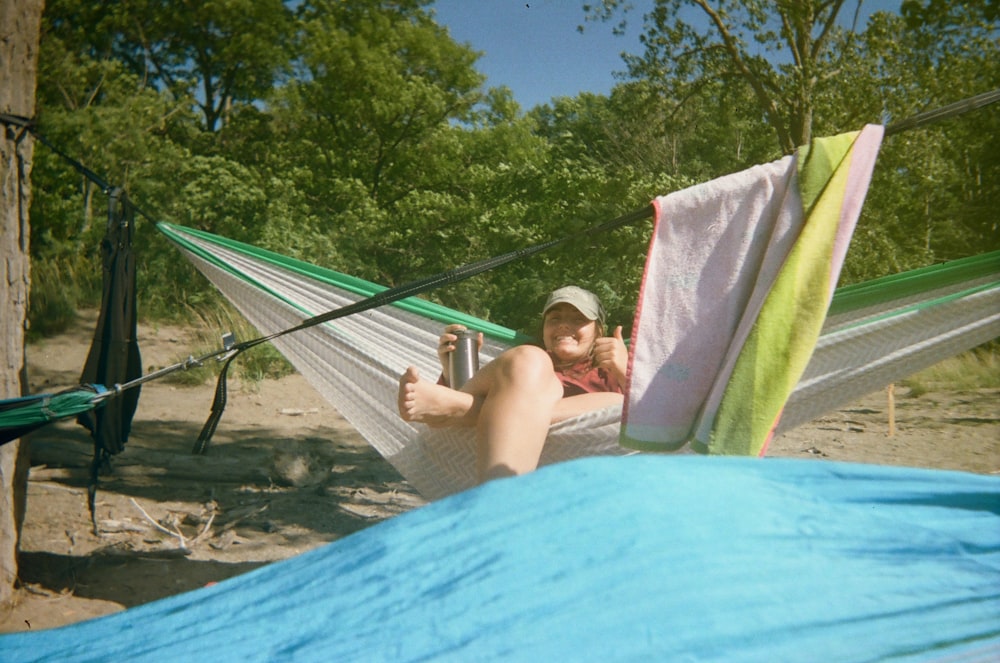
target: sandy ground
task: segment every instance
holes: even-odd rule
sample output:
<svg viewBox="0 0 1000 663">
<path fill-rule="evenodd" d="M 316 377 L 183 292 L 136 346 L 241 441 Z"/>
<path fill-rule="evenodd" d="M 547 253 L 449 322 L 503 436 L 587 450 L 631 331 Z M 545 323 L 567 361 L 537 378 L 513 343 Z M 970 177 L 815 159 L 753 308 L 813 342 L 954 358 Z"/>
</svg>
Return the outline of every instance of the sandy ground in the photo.
<svg viewBox="0 0 1000 663">
<path fill-rule="evenodd" d="M 96 617 L 216 582 L 338 539 L 425 503 L 299 375 L 246 388 L 231 380 L 229 404 L 207 456 L 194 456 L 189 452 L 209 412 L 215 381 L 190 388 L 158 380 L 144 386 L 128 447 L 114 461 L 113 474 L 101 478 L 96 507 L 97 533 L 93 531 L 87 506 L 87 477 L 93 447 L 85 430 L 68 421 L 50 426 L 32 435 L 32 463 L 19 569 L 22 586 L 13 608 L 0 612 L 0 633 L 50 628 Z M 839 460 L 1000 473 L 1000 390 L 925 394 L 916 399 L 897 389 L 894 433 L 890 436 L 887 394 L 877 393 L 774 440 L 769 455 Z M 76 383 L 88 349 L 95 316 L 87 314 L 73 331 L 28 347 L 31 393 L 59 390 Z M 144 365 L 150 370 L 180 362 L 194 351 L 192 330 L 176 327 L 142 325 L 140 336 Z"/>
</svg>

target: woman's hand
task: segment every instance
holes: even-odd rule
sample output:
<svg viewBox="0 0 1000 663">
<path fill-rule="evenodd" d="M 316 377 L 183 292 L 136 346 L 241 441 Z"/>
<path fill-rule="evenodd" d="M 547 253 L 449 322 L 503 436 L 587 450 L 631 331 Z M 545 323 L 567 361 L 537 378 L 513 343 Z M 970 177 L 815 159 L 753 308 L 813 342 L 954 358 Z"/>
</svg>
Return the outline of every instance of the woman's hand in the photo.
<svg viewBox="0 0 1000 663">
<path fill-rule="evenodd" d="M 622 326 L 616 326 L 613 336 L 597 338 L 594 344 L 594 362 L 596 366 L 609 372 L 623 389 L 624 388 L 628 359 L 628 352 L 622 334 Z"/>
</svg>

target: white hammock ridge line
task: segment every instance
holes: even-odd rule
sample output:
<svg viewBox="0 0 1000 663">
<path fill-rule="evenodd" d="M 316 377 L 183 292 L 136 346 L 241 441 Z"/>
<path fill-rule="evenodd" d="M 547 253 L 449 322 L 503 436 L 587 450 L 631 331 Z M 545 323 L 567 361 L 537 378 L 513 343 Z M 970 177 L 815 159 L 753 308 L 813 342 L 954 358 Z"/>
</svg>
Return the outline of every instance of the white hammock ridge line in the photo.
<svg viewBox="0 0 1000 663">
<path fill-rule="evenodd" d="M 348 422 L 426 498 L 434 499 L 475 486 L 475 444 L 470 430 L 432 429 L 402 421 L 395 410 L 399 376 L 409 364 L 417 366 L 423 376 L 436 376 L 440 369 L 433 348 L 443 322 L 461 322 L 487 333 L 480 361 L 485 362 L 522 340 L 511 330 L 417 298 L 413 298 L 275 338 L 273 343 L 306 379 Z M 839 289 L 811 361 L 785 409 L 778 431 L 788 430 L 928 366 L 1000 336 L 1000 251 Z M 275 333 L 322 313 L 364 299 L 384 289 L 378 285 L 197 230 L 161 223 L 158 227 L 263 335 Z M 618 445 L 621 408 L 610 408 L 552 426 L 540 463 L 546 464 L 583 456 L 634 453 Z"/>
</svg>

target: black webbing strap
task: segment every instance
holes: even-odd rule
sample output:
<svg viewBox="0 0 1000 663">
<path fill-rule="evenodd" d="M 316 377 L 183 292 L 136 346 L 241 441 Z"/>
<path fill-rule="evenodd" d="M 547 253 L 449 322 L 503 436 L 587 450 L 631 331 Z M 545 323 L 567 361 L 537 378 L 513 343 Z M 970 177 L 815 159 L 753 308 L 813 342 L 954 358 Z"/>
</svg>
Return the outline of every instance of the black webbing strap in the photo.
<svg viewBox="0 0 1000 663">
<path fill-rule="evenodd" d="M 996 102 L 1000 100 L 1000 89 L 996 89 L 939 108 L 924 112 L 886 126 L 884 134 L 887 136 L 923 126 L 946 119 L 958 116 Z"/>
<path fill-rule="evenodd" d="M 70 156 L 60 149 L 43 134 L 36 130 L 35 122 L 29 118 L 12 114 L 0 113 L 0 123 L 20 127 L 29 132 L 40 142 L 70 165 L 81 174 L 100 188 L 103 194 L 110 195 L 115 187 L 79 161 Z M 154 219 L 129 199 L 128 203 L 129 209 L 155 224 Z"/>
<path fill-rule="evenodd" d="M 205 452 L 221 418 L 227 399 L 227 374 L 230 363 L 243 351 L 281 336 L 326 322 L 379 307 L 447 285 L 456 283 L 517 260 L 528 257 L 576 239 L 587 237 L 615 229 L 653 216 L 654 209 L 651 204 L 608 221 L 593 226 L 581 232 L 461 266 L 454 269 L 388 289 L 363 300 L 326 312 L 308 319 L 297 325 L 272 334 L 236 344 L 227 358 L 219 377 L 210 415 L 203 428 L 192 450 L 193 454 L 201 454 Z"/>
</svg>

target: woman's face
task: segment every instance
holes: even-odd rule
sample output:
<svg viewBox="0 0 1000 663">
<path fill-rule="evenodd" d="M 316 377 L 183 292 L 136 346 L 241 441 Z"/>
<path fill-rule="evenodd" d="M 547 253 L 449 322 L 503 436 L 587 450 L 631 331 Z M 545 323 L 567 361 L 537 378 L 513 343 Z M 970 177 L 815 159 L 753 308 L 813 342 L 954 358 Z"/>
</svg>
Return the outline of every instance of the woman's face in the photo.
<svg viewBox="0 0 1000 663">
<path fill-rule="evenodd" d="M 543 325 L 543 342 L 546 348 L 559 362 L 577 362 L 588 357 L 597 335 L 597 322 L 586 318 L 580 311 L 570 304 L 562 303 L 554 306 L 545 314 Z"/>
</svg>

